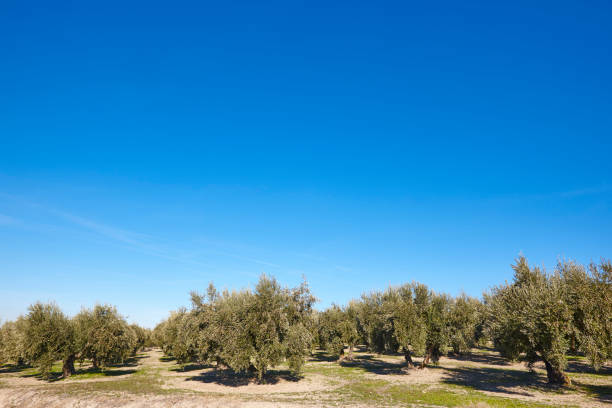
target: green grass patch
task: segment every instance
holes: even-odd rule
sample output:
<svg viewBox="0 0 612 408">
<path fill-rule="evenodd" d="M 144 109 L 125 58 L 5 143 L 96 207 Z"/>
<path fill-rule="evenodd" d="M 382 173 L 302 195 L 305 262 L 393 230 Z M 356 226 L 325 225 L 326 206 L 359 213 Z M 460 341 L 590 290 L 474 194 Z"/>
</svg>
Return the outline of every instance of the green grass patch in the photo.
<svg viewBox="0 0 612 408">
<path fill-rule="evenodd" d="M 581 379 L 592 379 L 596 380 L 609 381 L 612 383 L 612 375 L 604 373 L 578 373 L 566 372 L 570 378 L 572 380 L 576 379 L 580 380 Z"/>
<path fill-rule="evenodd" d="M 573 355 L 567 355 L 566 357 L 568 361 L 587 361 L 587 359 L 585 356 Z"/>
<path fill-rule="evenodd" d="M 70 394 L 95 393 L 99 392 L 104 393 L 154 394 L 159 395 L 184 392 L 181 390 L 162 388 L 163 382 L 161 375 L 155 370 L 149 369 L 136 371 L 128 376 L 106 381 L 80 382 L 72 382 L 64 383 L 53 388 L 54 392 L 62 394 Z"/>
<path fill-rule="evenodd" d="M 85 370 L 77 370 L 76 374 L 74 374 L 69 378 L 72 380 L 78 380 L 96 378 L 112 377 L 121 376 L 137 373 L 137 369 L 105 369 L 103 370 L 90 368 Z"/>
<path fill-rule="evenodd" d="M 427 405 L 448 407 L 485 406 L 499 408 L 551 408 L 547 404 L 522 401 L 514 399 L 487 395 L 483 393 L 456 386 L 437 386 L 417 385 L 413 386 L 393 384 L 383 380 L 361 380 L 341 387 L 335 391 L 342 396 L 342 402 L 351 402 L 381 405 Z"/>
<path fill-rule="evenodd" d="M 319 374 L 338 378 L 345 379 L 357 378 L 366 373 L 366 370 L 364 368 L 357 366 L 344 366 L 334 363 L 315 363 L 311 364 L 306 364 L 303 370 L 303 373 L 308 374 L 308 373 Z"/>
<path fill-rule="evenodd" d="M 608 401 L 612 400 L 612 384 L 591 384 L 578 381 L 573 381 L 572 388 L 579 392 L 583 392 L 590 397 L 600 399 L 607 399 Z"/>
<path fill-rule="evenodd" d="M 49 376 L 46 380 L 52 382 L 62 379 L 62 362 L 55 362 L 52 366 L 49 372 Z M 34 367 L 30 367 L 25 369 L 24 369 L 19 372 L 19 376 L 25 378 L 34 377 L 39 379 L 43 379 L 43 378 L 38 368 Z"/>
<path fill-rule="evenodd" d="M 509 398 L 488 395 L 471 387 L 458 384 L 421 385 L 411 385 L 395 384 L 383 379 L 370 379 L 363 375 L 368 372 L 364 368 L 352 366 L 342 366 L 332 363 L 326 364 L 322 363 L 318 364 L 314 363 L 306 365 L 304 372 L 324 375 L 338 384 L 345 383 L 331 392 L 322 393 L 321 398 L 341 403 L 358 403 L 370 405 L 395 406 L 425 405 L 451 407 L 479 406 L 501 408 L 551 408 L 549 404 L 525 401 Z M 500 368 L 500 372 L 507 371 Z M 595 393 L 601 392 L 596 389 Z"/>
</svg>

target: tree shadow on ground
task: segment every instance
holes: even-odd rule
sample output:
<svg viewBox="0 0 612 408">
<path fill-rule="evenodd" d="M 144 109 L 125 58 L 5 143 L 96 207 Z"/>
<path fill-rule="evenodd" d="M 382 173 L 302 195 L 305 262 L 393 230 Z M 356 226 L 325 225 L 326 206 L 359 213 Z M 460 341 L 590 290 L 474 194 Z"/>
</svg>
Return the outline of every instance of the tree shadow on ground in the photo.
<svg viewBox="0 0 612 408">
<path fill-rule="evenodd" d="M 212 368 L 213 366 L 208 364 L 192 363 L 188 364 L 186 364 L 182 366 L 174 367 L 176 368 L 172 368 L 168 371 L 179 372 L 187 372 L 209 368 Z"/>
<path fill-rule="evenodd" d="M 131 374 L 135 373 L 138 370 L 132 369 L 110 369 L 112 370 L 104 369 L 95 369 L 91 367 L 85 369 L 79 369 L 76 371 L 76 375 L 89 374 L 100 374 L 105 377 L 112 377 Z"/>
<path fill-rule="evenodd" d="M 99 374 L 103 377 L 112 377 L 126 375 L 135 373 L 138 370 L 132 369 L 119 370 L 95 369 L 91 367 L 85 369 L 76 369 L 75 375 L 95 374 Z M 54 371 L 50 373 L 48 378 L 43 378 L 41 373 L 37 372 L 29 374 L 21 375 L 22 378 L 35 378 L 43 381 L 50 382 L 55 382 L 64 379 L 62 372 Z"/>
<path fill-rule="evenodd" d="M 596 384 L 589 384 L 585 383 L 580 380 L 572 380 L 573 386 L 588 394 L 590 396 L 605 403 L 612 404 L 612 385 Z"/>
<path fill-rule="evenodd" d="M 159 356 L 159 361 L 162 362 L 170 362 L 175 361 L 175 358 L 170 356 L 161 356 L 160 358 Z"/>
<path fill-rule="evenodd" d="M 329 354 L 322 350 L 317 350 L 309 357 L 308 361 L 315 362 L 334 362 L 338 360 L 338 358 L 334 356 L 329 355 Z"/>
<path fill-rule="evenodd" d="M 482 367 L 445 367 L 445 378 L 441 381 L 447 384 L 458 385 L 480 391 L 484 391 L 516 395 L 530 396 L 532 394 L 525 390 L 514 388 L 517 387 L 528 387 L 532 389 L 546 392 L 563 390 L 560 386 L 549 385 L 546 380 L 546 376 L 533 372 L 500 368 Z"/>
<path fill-rule="evenodd" d="M 117 362 L 108 364 L 104 367 L 109 368 L 136 367 L 140 365 L 140 360 L 148 358 L 145 356 L 138 355 L 129 357 L 122 362 Z M 87 368 L 83 370 L 93 370 L 92 372 L 96 372 L 93 368 L 91 360 L 87 359 L 82 360 L 84 361 L 79 361 L 79 371 L 84 369 L 80 367 L 86 366 Z"/>
<path fill-rule="evenodd" d="M 27 369 L 33 368 L 31 366 L 27 365 L 19 365 L 7 364 L 3 366 L 0 366 L 0 374 L 17 373 Z"/>
<path fill-rule="evenodd" d="M 35 378 L 39 380 L 45 381 L 50 383 L 58 381 L 62 379 L 63 379 L 62 373 L 60 372 L 53 372 L 49 373 L 48 377 L 46 378 L 45 378 L 38 372 L 35 373 L 22 375 L 19 377 L 26 378 Z"/>
<path fill-rule="evenodd" d="M 553 392 L 579 391 L 593 398 L 606 403 L 612 403 L 612 385 L 602 384 L 590 384 L 581 379 L 572 378 L 572 385 L 564 387 L 557 385 L 548 384 L 545 372 L 535 372 L 487 367 L 444 367 L 446 375 L 442 382 L 448 384 L 458 385 L 480 391 L 484 391 L 515 395 L 531 396 L 530 390 L 548 393 Z"/>
<path fill-rule="evenodd" d="M 472 362 L 484 364 L 497 365 L 501 367 L 452 367 L 436 365 L 428 365 L 427 369 L 434 370 L 443 370 L 444 374 L 443 383 L 465 386 L 480 391 L 488 391 L 519 395 L 531 395 L 527 392 L 511 388 L 518 386 L 527 386 L 545 389 L 550 391 L 552 387 L 546 383 L 546 377 L 527 371 L 509 369 L 505 367 L 509 363 L 501 357 L 488 354 L 483 355 L 475 354 L 470 354 L 463 356 L 452 356 L 447 358 L 450 360 Z M 408 369 L 403 359 L 396 362 L 385 361 L 371 354 L 355 355 L 354 360 L 343 360 L 339 364 L 344 367 L 358 367 L 372 373 L 382 375 L 401 375 L 419 368 Z M 417 367 L 420 363 L 420 359 L 415 358 L 414 363 Z"/>
<path fill-rule="evenodd" d="M 128 358 L 123 362 L 122 363 L 110 364 L 109 367 L 134 367 L 139 365 L 140 360 L 144 359 L 147 357 L 145 356 L 132 356 Z"/>
<path fill-rule="evenodd" d="M 578 360 L 570 359 L 565 370 L 566 372 L 573 373 L 584 373 L 604 375 L 612 375 L 612 366 L 603 366 L 597 371 L 591 366 L 587 360 Z"/>
<path fill-rule="evenodd" d="M 199 375 L 187 378 L 186 381 L 197 381 L 205 383 L 213 383 L 226 386 L 236 387 L 245 386 L 251 383 L 257 383 L 257 377 L 252 373 L 237 373 L 229 369 L 222 370 L 213 370 L 201 373 Z M 281 380 L 293 382 L 300 381 L 304 377 L 295 375 L 287 370 L 270 370 L 263 378 L 262 384 L 276 384 Z"/>
<path fill-rule="evenodd" d="M 356 355 L 352 360 L 344 359 L 338 363 L 344 367 L 358 367 L 372 373 L 384 375 L 391 374 L 402 374 L 407 365 L 403 362 L 397 362 L 399 363 L 385 361 L 378 359 L 371 355 Z"/>
<path fill-rule="evenodd" d="M 449 354 L 447 357 L 448 359 L 458 361 L 466 361 L 478 363 L 483 364 L 505 366 L 511 365 L 511 362 L 507 359 L 497 354 L 491 353 L 469 353 L 465 354 Z"/>
</svg>

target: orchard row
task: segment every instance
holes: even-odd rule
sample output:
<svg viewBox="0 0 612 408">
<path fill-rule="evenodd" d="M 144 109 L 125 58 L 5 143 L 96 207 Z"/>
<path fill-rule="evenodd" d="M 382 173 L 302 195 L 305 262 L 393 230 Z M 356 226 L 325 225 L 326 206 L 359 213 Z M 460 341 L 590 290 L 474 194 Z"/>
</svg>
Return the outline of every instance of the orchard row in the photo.
<svg viewBox="0 0 612 408">
<path fill-rule="evenodd" d="M 612 262 L 604 260 L 586 267 L 572 262 L 560 262 L 551 274 L 529 265 L 523 256 L 513 264 L 514 279 L 491 289 L 478 299 L 463 295 L 455 297 L 436 292 L 421 283 L 411 283 L 365 294 L 343 306 L 334 305 L 323 311 L 314 310 L 315 299 L 306 282 L 295 288 L 284 287 L 273 278 L 263 275 L 253 290 L 218 292 L 211 283 L 206 294 L 191 293 L 191 306 L 174 312 L 152 331 L 128 324 L 113 307 L 99 305 L 68 319 L 55 304 L 33 304 L 25 316 L 4 324 L 0 330 L 0 362 L 35 365 L 47 376 L 54 361 L 62 360 L 64 377 L 73 374 L 75 360 L 90 360 L 95 368 L 121 362 L 146 345 L 156 345 L 180 364 L 196 362 L 239 372 L 251 372 L 261 381 L 270 368 L 286 363 L 297 374 L 315 348 L 320 348 L 339 359 L 352 359 L 355 346 L 362 343 L 373 352 L 402 352 L 409 368 L 436 364 L 444 353 L 466 354 L 475 346 L 491 342 L 501 355 L 511 360 L 523 359 L 531 366 L 539 360 L 545 364 L 549 383 L 568 384 L 570 380 L 564 372 L 568 354 L 583 354 L 596 370 L 612 357 Z M 420 364 L 415 364 L 414 357 L 420 357 Z"/>
</svg>

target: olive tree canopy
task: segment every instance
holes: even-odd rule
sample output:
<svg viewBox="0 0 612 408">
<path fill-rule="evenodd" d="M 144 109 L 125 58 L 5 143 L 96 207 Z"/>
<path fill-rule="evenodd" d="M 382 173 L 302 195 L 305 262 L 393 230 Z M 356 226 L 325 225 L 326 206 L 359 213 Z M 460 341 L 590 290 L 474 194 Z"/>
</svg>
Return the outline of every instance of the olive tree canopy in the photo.
<svg viewBox="0 0 612 408">
<path fill-rule="evenodd" d="M 571 309 L 565 301 L 565 288 L 559 275 L 548 275 L 538 267 L 530 268 L 525 257 L 520 256 L 513 267 L 515 273 L 513 282 L 496 287 L 489 298 L 489 325 L 496 346 L 502 354 L 512 359 L 518 358 L 521 353 L 525 353 L 530 366 L 538 360 L 544 361 L 549 382 L 559 384 L 570 384 L 569 378 L 563 371 L 566 365 L 566 353 L 569 347 L 569 339 L 572 329 Z"/>
<path fill-rule="evenodd" d="M 154 330 L 154 338 L 160 340 L 165 353 L 173 356 L 181 363 L 192 361 L 216 363 L 219 368 L 228 367 L 237 372 L 246 371 L 254 371 L 261 382 L 268 369 L 286 361 L 293 372 L 299 372 L 311 347 L 313 340 L 313 329 L 312 306 L 315 300 L 305 282 L 295 288 L 282 287 L 275 279 L 262 275 L 254 291 L 247 290 L 218 293 L 212 284 L 208 287 L 206 296 L 191 293 L 192 310 L 182 309 L 174 313 Z"/>
<path fill-rule="evenodd" d="M 104 367 L 110 364 L 123 362 L 132 352 L 137 341 L 136 336 L 123 317 L 117 311 L 115 307 L 107 305 L 97 305 L 92 309 L 84 309 L 75 317 L 77 330 L 77 343 L 81 359 L 90 358 L 94 368 Z"/>
<path fill-rule="evenodd" d="M 57 360 L 63 360 L 63 376 L 69 376 L 75 372 L 74 363 L 76 351 L 74 323 L 64 315 L 57 305 L 53 303 L 35 303 L 29 307 L 29 311 L 25 318 L 23 345 L 23 354 L 28 361 L 38 367 L 43 378 L 48 378 L 53 364 Z"/>
</svg>

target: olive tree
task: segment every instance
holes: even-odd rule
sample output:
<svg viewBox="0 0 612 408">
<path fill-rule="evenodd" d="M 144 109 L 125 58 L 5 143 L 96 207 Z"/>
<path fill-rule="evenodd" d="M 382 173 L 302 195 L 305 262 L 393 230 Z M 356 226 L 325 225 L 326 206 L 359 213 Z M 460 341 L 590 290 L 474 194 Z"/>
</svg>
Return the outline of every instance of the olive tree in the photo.
<svg viewBox="0 0 612 408">
<path fill-rule="evenodd" d="M 352 304 L 345 308 L 333 305 L 318 315 L 318 335 L 320 346 L 333 356 L 340 358 L 344 356 L 344 350 L 346 344 L 349 349 L 346 359 L 352 359 L 354 348 L 360 338 L 357 327 L 356 314 L 356 306 Z"/>
<path fill-rule="evenodd" d="M 23 316 L 20 316 L 17 320 L 5 322 L 0 328 L 0 363 L 12 362 L 18 366 L 21 366 L 25 364 L 26 360 L 24 353 L 25 331 L 25 320 Z"/>
<path fill-rule="evenodd" d="M 199 327 L 195 312 L 182 309 L 171 317 L 166 328 L 169 344 L 169 354 L 176 358 L 177 362 L 181 365 L 197 360 L 198 354 L 198 349 Z"/>
<path fill-rule="evenodd" d="M 515 273 L 513 282 L 496 287 L 487 298 L 489 309 L 488 314 L 490 329 L 495 344 L 502 354 L 512 359 L 518 358 L 519 354 L 524 353 L 531 367 L 537 360 L 542 360 L 545 365 L 549 382 L 557 384 L 570 384 L 569 378 L 563 371 L 566 365 L 566 353 L 569 347 L 569 340 L 572 330 L 572 319 L 571 309 L 565 301 L 564 285 L 559 275 L 548 275 L 538 267 L 530 268 L 525 257 L 520 256 L 513 267 Z"/>
<path fill-rule="evenodd" d="M 138 352 L 144 348 L 149 342 L 151 334 L 149 329 L 146 329 L 136 324 L 130 324 L 130 328 L 135 337 L 135 340 L 132 352 L 134 354 Z"/>
<path fill-rule="evenodd" d="M 110 364 L 123 362 L 132 352 L 137 341 L 136 336 L 123 317 L 117 311 L 115 307 L 107 305 L 97 305 L 92 309 L 83 309 L 75 318 L 77 331 L 77 343 L 81 360 L 87 358 L 92 360 L 93 369 L 102 368 Z"/>
<path fill-rule="evenodd" d="M 194 292 L 191 293 L 193 319 L 197 325 L 197 330 L 195 342 L 198 361 L 202 363 L 215 363 L 218 369 L 225 368 L 229 365 L 223 361 L 222 350 L 222 340 L 223 336 L 220 330 L 224 326 L 223 319 L 219 312 L 220 301 L 219 294 L 211 281 L 204 296 Z M 228 318 L 226 314 L 224 318 Z"/>
<path fill-rule="evenodd" d="M 451 299 L 448 295 L 442 294 L 438 294 L 431 292 L 428 303 L 425 308 L 423 313 L 426 329 L 425 354 L 422 362 L 421 367 L 425 367 L 430 361 L 437 363 L 444 352 L 449 342 L 449 324 Z"/>
<path fill-rule="evenodd" d="M 391 287 L 383 292 L 377 291 L 362 295 L 361 300 L 355 307 L 359 327 L 369 349 L 376 352 L 395 352 L 402 349 L 408 367 L 414 366 L 412 355 L 423 355 L 421 367 L 425 367 L 430 361 L 437 363 L 449 342 L 451 298 L 443 294 L 437 294 L 430 290 L 424 285 L 417 283 L 413 283 L 397 287 Z"/>
<path fill-rule="evenodd" d="M 423 305 L 427 303 L 428 291 L 424 285 L 414 283 L 405 285 L 399 288 L 399 296 L 398 301 L 394 309 L 395 313 L 394 318 L 394 335 L 404 354 L 407 366 L 410 368 L 414 366 L 412 355 L 423 355 L 425 352 L 425 348 L 427 336 L 427 329 L 423 315 Z"/>
<path fill-rule="evenodd" d="M 155 328 L 153 336 L 166 355 L 175 358 L 180 365 L 196 361 L 200 363 L 216 363 L 217 368 L 227 368 L 221 345 L 224 341 L 225 333 L 234 317 L 234 310 L 221 300 L 212 284 L 208 287 L 207 295 L 202 295 L 196 292 L 191 292 L 191 309 L 182 308 L 171 313 L 169 317 Z"/>
<path fill-rule="evenodd" d="M 57 360 L 63 360 L 63 376 L 67 377 L 75 373 L 74 363 L 76 356 L 75 332 L 73 322 L 64 315 L 57 305 L 52 303 L 44 304 L 39 302 L 30 306 L 29 311 L 25 318 L 23 345 L 23 350 L 25 358 L 39 369 L 43 378 L 49 378 L 52 364 Z"/>
<path fill-rule="evenodd" d="M 340 329 L 340 323 L 344 317 L 341 308 L 336 305 L 332 305 L 331 307 L 318 314 L 317 319 L 319 346 L 325 350 L 331 355 L 337 358 L 341 357 L 344 351 L 344 343 Z"/>
<path fill-rule="evenodd" d="M 261 382 L 267 370 L 287 360 L 292 371 L 296 372 L 300 370 L 309 351 L 312 338 L 309 328 L 314 299 L 305 283 L 294 289 L 283 288 L 275 279 L 262 275 L 253 292 L 247 291 L 232 294 L 226 293 L 219 299 L 219 317 L 218 332 L 221 338 L 223 360 L 235 371 L 254 370 L 258 378 Z"/>
<path fill-rule="evenodd" d="M 397 341 L 394 335 L 394 327 L 395 307 L 397 303 L 397 291 L 392 288 L 388 288 L 385 292 L 374 291 L 368 294 L 362 294 L 360 301 L 354 305 L 356 312 L 358 327 L 362 337 L 366 344 L 369 350 L 380 353 L 397 351 L 398 347 Z"/>
<path fill-rule="evenodd" d="M 558 262 L 557 271 L 561 278 L 564 286 L 564 301 L 569 306 L 571 314 L 571 326 L 569 336 L 569 350 L 574 353 L 581 352 L 585 354 L 594 368 L 598 370 L 606 360 L 612 358 L 612 263 L 602 260 L 599 265 L 592 263 L 587 268 L 570 261 Z"/>
<path fill-rule="evenodd" d="M 262 275 L 254 291 L 248 290 L 218 293 L 212 284 L 208 287 L 207 296 L 191 293 L 192 310 L 182 309 L 174 313 L 154 330 L 154 337 L 159 339 L 165 353 L 174 357 L 180 362 L 194 361 L 216 363 L 218 368 L 228 367 L 237 372 L 250 371 L 256 373 L 259 381 L 262 381 L 268 369 L 286 361 L 293 372 L 299 372 L 311 347 L 313 340 L 313 330 L 312 306 L 315 300 L 305 282 L 299 286 L 291 289 L 281 286 L 275 279 Z"/>
<path fill-rule="evenodd" d="M 167 320 L 163 320 L 155 326 L 151 333 L 150 342 L 151 346 L 160 347 L 165 353 L 165 347 L 166 345 L 164 337 L 166 324 L 167 324 Z"/>
<path fill-rule="evenodd" d="M 477 299 L 461 294 L 452 301 L 451 309 L 449 318 L 450 344 L 455 354 L 466 354 L 475 344 L 478 339 L 482 312 L 481 313 L 482 303 Z"/>
</svg>

